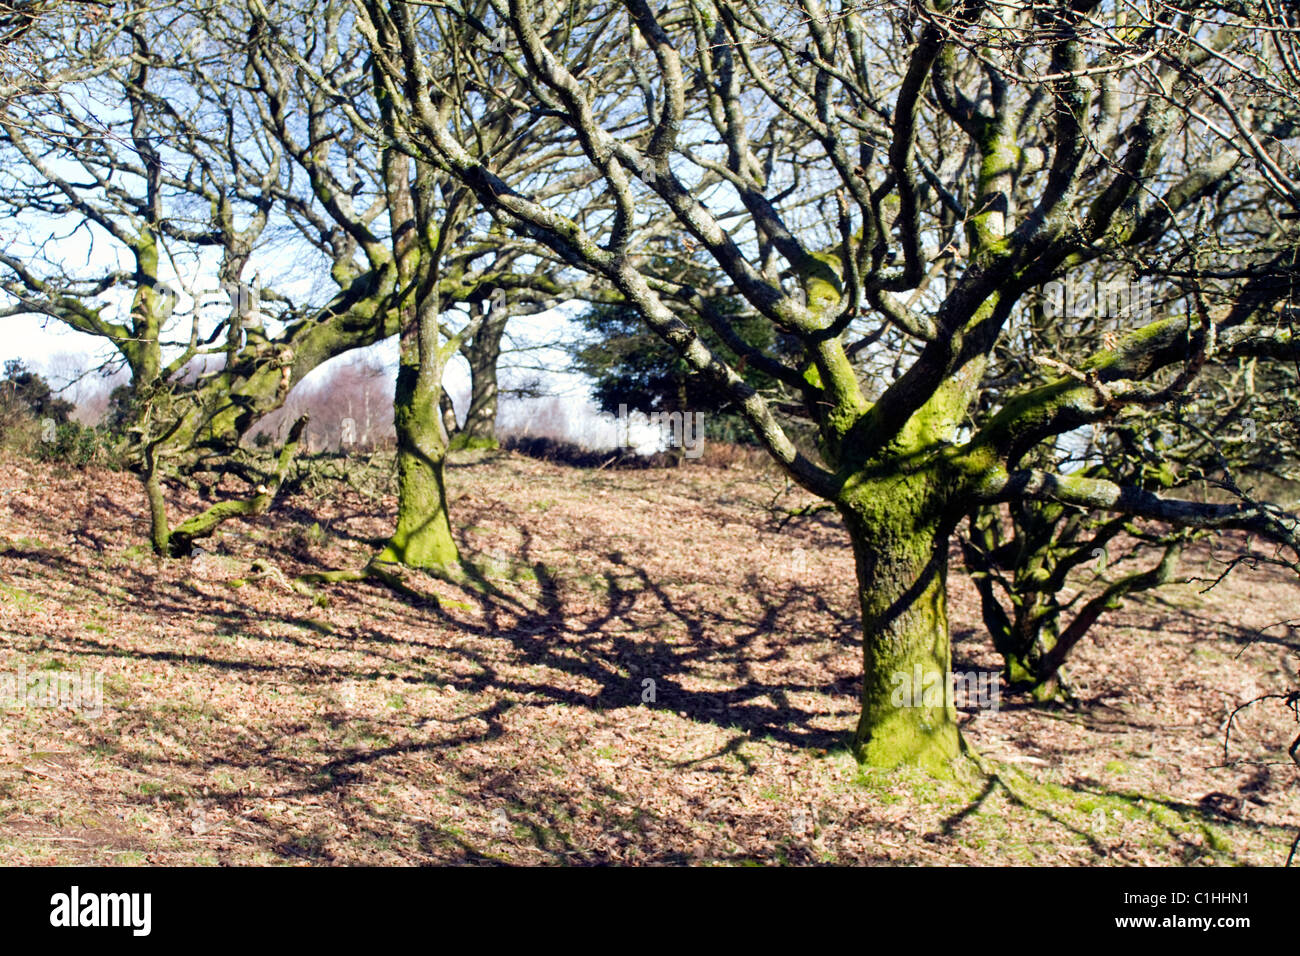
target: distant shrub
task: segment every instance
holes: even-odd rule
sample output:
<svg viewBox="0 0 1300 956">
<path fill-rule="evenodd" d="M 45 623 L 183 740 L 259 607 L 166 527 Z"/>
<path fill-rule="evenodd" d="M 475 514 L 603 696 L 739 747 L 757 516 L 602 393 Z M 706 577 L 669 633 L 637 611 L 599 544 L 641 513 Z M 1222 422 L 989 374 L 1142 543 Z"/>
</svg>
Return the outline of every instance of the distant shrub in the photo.
<svg viewBox="0 0 1300 956">
<path fill-rule="evenodd" d="M 573 442 L 543 436 L 525 435 L 507 435 L 501 442 L 503 448 L 535 459 L 582 468 L 594 468 L 613 465 L 637 468 L 650 467 L 649 460 L 628 449 L 591 451 Z"/>
<path fill-rule="evenodd" d="M 501 447 L 532 458 L 579 468 L 603 468 L 637 470 L 675 467 L 680 463 L 677 454 L 671 450 L 642 455 L 627 447 L 594 451 L 573 442 L 542 436 L 512 434 L 502 438 Z M 704 442 L 701 457 L 684 459 L 681 463 L 689 467 L 700 466 L 760 472 L 777 468 L 765 450 L 756 447 L 722 442 Z"/>
<path fill-rule="evenodd" d="M 38 460 L 60 463 L 79 468 L 96 465 L 116 470 L 122 467 L 123 461 L 122 443 L 116 435 L 106 429 L 83 426 L 75 422 L 69 422 L 50 427 L 50 420 L 42 423 L 40 440 L 35 444 L 34 455 Z"/>
<path fill-rule="evenodd" d="M 72 403 L 57 396 L 47 381 L 39 374 L 27 368 L 21 360 L 6 360 L 3 369 L 3 376 L 0 380 L 0 422 L 11 416 L 26 414 L 40 421 L 51 420 L 57 425 L 66 424 L 75 408 Z"/>
<path fill-rule="evenodd" d="M 33 457 L 40 442 L 41 434 L 41 423 L 25 408 L 4 407 L 0 402 L 0 448 L 6 451 L 22 457 Z"/>
<path fill-rule="evenodd" d="M 5 361 L 0 382 L 0 445 L 7 451 L 26 457 L 49 461 L 56 460 L 84 466 L 94 459 L 99 442 L 92 431 L 70 420 L 74 405 L 57 396 L 49 384 L 41 375 L 28 369 L 20 360 Z"/>
</svg>

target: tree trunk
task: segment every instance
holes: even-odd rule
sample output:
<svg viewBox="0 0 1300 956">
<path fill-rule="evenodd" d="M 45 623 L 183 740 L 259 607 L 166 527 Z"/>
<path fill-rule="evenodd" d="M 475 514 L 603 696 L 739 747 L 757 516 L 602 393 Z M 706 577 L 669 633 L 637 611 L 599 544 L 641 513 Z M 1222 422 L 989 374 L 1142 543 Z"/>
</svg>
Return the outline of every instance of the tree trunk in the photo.
<svg viewBox="0 0 1300 956">
<path fill-rule="evenodd" d="M 1019 513 L 1018 538 L 1008 544 L 1016 550 L 1014 567 L 1001 569 L 995 555 L 1007 551 L 1001 536 L 1001 518 L 996 509 L 987 508 L 969 515 L 969 534 L 963 545 L 965 560 L 981 600 L 982 617 L 996 651 L 1004 660 L 1003 676 L 1011 691 L 1028 691 L 1039 702 L 1057 698 L 1061 688 L 1055 678 L 1042 682 L 1038 676 L 1040 662 L 1056 643 L 1061 611 L 1055 591 L 1046 586 L 1050 578 L 1049 559 L 1056 526 L 1055 515 L 1042 509 L 1024 509 Z M 1000 569 L 1012 578 L 1008 595 L 1012 608 L 1010 615 L 998 599 L 994 578 Z"/>
<path fill-rule="evenodd" d="M 423 362 L 418 341 L 419 321 L 413 323 L 402 336 L 401 357 L 395 393 L 394 422 L 397 439 L 398 486 L 399 496 L 397 524 L 392 538 L 376 560 L 401 564 L 413 568 L 436 569 L 458 564 L 459 556 L 450 526 L 444 479 L 444 470 L 447 448 L 440 418 L 440 374 L 433 356 L 425 356 Z"/>
<path fill-rule="evenodd" d="M 453 444 L 460 448 L 499 448 L 496 429 L 499 396 L 498 383 L 498 365 L 501 349 L 501 342 L 507 319 L 504 310 L 493 310 L 503 313 L 495 318 L 490 313 L 466 350 L 471 376 L 471 395 L 465 423 Z"/>
<path fill-rule="evenodd" d="M 160 470 L 156 462 L 150 462 L 146 467 L 144 479 L 144 487 L 149 508 L 151 530 L 150 535 L 151 545 L 155 554 L 165 557 L 170 555 L 170 533 L 163 488 L 161 481 Z"/>
<path fill-rule="evenodd" d="M 951 648 L 946 603 L 947 545 L 950 529 L 939 526 L 935 479 L 915 474 L 886 481 L 869 481 L 856 486 L 839 505 L 853 544 L 863 619 L 864 669 L 861 716 L 853 744 L 859 762 L 875 767 L 915 766 L 939 775 L 951 774 L 951 762 L 959 755 L 959 738 L 951 685 Z"/>
<path fill-rule="evenodd" d="M 411 184 L 409 158 L 394 150 L 385 150 L 384 163 L 390 217 L 401 282 L 418 289 L 411 300 L 401 307 L 402 325 L 399 341 L 399 363 L 394 402 L 394 424 L 396 433 L 399 501 L 396 527 L 393 536 L 374 561 L 425 569 L 443 569 L 459 563 L 459 555 L 450 527 L 444 479 L 448 437 L 444 432 L 441 414 L 442 381 L 446 358 L 439 344 L 439 319 L 443 304 L 438 289 L 436 261 L 421 250 L 417 237 L 427 240 L 434 234 L 428 205 L 435 193 L 428 168 L 417 164 L 417 188 Z"/>
<path fill-rule="evenodd" d="M 454 405 L 447 391 L 443 389 L 440 396 L 440 412 L 445 433 L 449 439 L 449 447 L 454 448 L 459 447 L 457 441 L 460 431 Z"/>
<path fill-rule="evenodd" d="M 1054 699 L 1061 691 L 1055 674 L 1046 680 L 1040 680 L 1039 673 L 1042 659 L 1051 651 L 1057 642 L 1061 611 L 1056 595 L 1031 588 L 1018 595 L 1011 635 L 1009 652 L 1005 655 L 1008 685 L 1014 691 L 1028 690 L 1035 700 L 1042 702 Z"/>
</svg>

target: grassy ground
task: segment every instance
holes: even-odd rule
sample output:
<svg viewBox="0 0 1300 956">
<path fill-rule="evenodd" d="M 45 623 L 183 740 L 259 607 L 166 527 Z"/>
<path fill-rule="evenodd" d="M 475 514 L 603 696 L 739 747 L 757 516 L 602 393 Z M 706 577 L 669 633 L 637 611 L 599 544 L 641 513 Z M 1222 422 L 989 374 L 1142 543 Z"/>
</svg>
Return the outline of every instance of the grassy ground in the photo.
<svg viewBox="0 0 1300 956">
<path fill-rule="evenodd" d="M 502 452 L 460 455 L 448 472 L 461 546 L 496 586 L 490 597 L 411 574 L 409 584 L 440 599 L 419 604 L 367 583 L 296 589 L 282 575 L 361 564 L 390 526 L 396 502 L 355 493 L 291 497 L 256 522 L 234 523 L 194 561 L 159 562 L 143 548 L 142 492 L 132 476 L 0 461 L 0 674 L 103 673 L 103 713 L 35 707 L 8 710 L 0 723 L 0 860 L 7 863 L 642 863 L 1281 864 L 1300 824 L 1297 772 L 1283 751 L 1300 727 L 1277 701 L 1259 703 L 1239 718 L 1225 763 L 1224 720 L 1245 699 L 1295 686 L 1296 629 L 1264 627 L 1293 616 L 1296 585 L 1274 572 L 1240 569 L 1208 593 L 1204 584 L 1179 584 L 1118 611 L 1079 649 L 1073 671 L 1084 701 L 1078 709 L 1032 707 L 1004 697 L 1000 710 L 962 713 L 965 733 L 988 769 L 942 785 L 910 774 L 861 773 L 842 747 L 855 718 L 860 663 L 851 553 L 833 515 L 796 521 L 779 533 L 765 509 L 785 484 L 774 475 L 714 468 L 627 472 L 566 469 Z M 952 574 L 956 669 L 995 669 L 968 580 Z M 1219 568 L 1204 551 L 1188 560 L 1185 573 L 1216 576 Z M 172 498 L 173 520 L 200 507 L 188 491 Z M 250 571 L 257 558 L 279 570 Z"/>
</svg>

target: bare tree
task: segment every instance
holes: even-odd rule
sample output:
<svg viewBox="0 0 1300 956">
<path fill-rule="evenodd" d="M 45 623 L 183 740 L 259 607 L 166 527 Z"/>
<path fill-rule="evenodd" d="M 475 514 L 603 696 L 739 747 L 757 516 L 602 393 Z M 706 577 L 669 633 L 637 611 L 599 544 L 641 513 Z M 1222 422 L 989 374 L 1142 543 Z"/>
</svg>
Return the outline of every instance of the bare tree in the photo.
<svg viewBox="0 0 1300 956">
<path fill-rule="evenodd" d="M 607 216 L 589 216 L 583 192 L 557 194 L 502 180 L 459 122 L 467 92 L 428 67 L 453 39 L 440 18 L 480 27 L 459 4 L 355 1 L 388 88 L 406 101 L 404 147 L 462 182 L 515 233 L 546 244 L 557 258 L 604 279 L 699 371 L 728 389 L 769 452 L 797 482 L 838 508 L 854 546 L 863 618 L 864 681 L 856 750 L 867 764 L 945 767 L 960 748 L 952 697 L 941 692 L 917 705 L 896 691 L 915 672 L 941 685 L 951 667 L 945 589 L 949 539 L 960 518 L 977 504 L 1040 499 L 1180 528 L 1245 529 L 1296 546 L 1296 518 L 1255 499 L 1213 503 L 1163 495 L 1140 484 L 1048 469 L 1031 453 L 1054 436 L 1173 408 L 1210 357 L 1292 362 L 1297 351 L 1272 310 L 1285 294 L 1274 269 L 1239 270 L 1226 309 L 1212 315 L 1199 282 L 1229 258 L 1197 234 L 1200 208 L 1225 208 L 1278 175 L 1264 149 L 1225 147 L 1225 140 L 1292 145 L 1289 119 L 1225 105 L 1219 81 L 1225 62 L 1259 59 L 1289 70 L 1289 23 L 1225 5 L 1163 3 L 1146 12 L 1103 4 L 847 3 L 684 0 L 653 8 L 641 0 L 609 5 L 494 0 L 491 10 L 508 39 L 497 56 L 517 81 L 494 101 L 519 129 L 535 115 L 559 117 L 582 147 L 588 169 L 598 172 Z M 1051 375 L 1007 384 L 982 420 L 972 419 L 996 348 L 1016 348 L 1011 321 L 1047 283 L 1088 272 L 1100 264 L 1133 270 L 1162 290 L 1181 272 L 1190 284 L 1157 297 L 1156 311 L 1088 353 L 1038 356 Z M 817 447 L 800 447 L 736 369 L 709 352 L 682 315 L 701 314 L 736 353 L 797 390 L 817 431 Z M 708 293 L 736 294 L 798 348 L 795 362 L 745 346 L 725 317 L 708 310 Z M 683 284 L 649 252 L 656 242 L 672 243 L 712 275 L 712 288 Z M 592 62 L 589 43 L 604 34 L 628 40 L 618 64 Z M 1278 259 L 1275 244 L 1257 237 L 1232 253 L 1257 264 Z"/>
<path fill-rule="evenodd" d="M 311 2 L 269 10 L 257 4 L 155 8 L 129 3 L 113 21 L 73 27 L 69 18 L 41 20 L 21 35 L 32 57 L 40 50 L 47 80 L 0 113 L 6 177 L 1 199 L 23 224 L 22 243 L 0 253 L 0 285 L 11 299 L 4 314 L 41 313 L 110 342 L 132 377 L 127 410 L 150 510 L 154 548 L 162 553 L 188 554 L 191 541 L 214 532 L 227 508 L 194 516 L 171 528 L 162 491 L 164 478 L 178 470 L 215 479 L 234 471 L 259 498 L 277 468 L 240 451 L 239 440 L 264 416 L 282 406 L 294 386 L 327 359 L 412 329 L 420 289 L 434 259 L 417 220 L 444 236 L 435 321 L 452 343 L 435 363 L 438 382 L 447 358 L 475 335 L 490 298 L 500 316 L 553 302 L 558 287 L 517 242 L 475 235 L 473 222 L 433 221 L 456 204 L 439 192 L 447 178 L 392 147 L 362 41 L 350 27 L 347 3 Z M 426 453 L 401 458 L 408 472 L 428 456 L 435 494 L 423 496 L 424 478 L 406 483 L 397 538 L 438 538 L 434 551 L 398 546 L 391 557 L 417 564 L 455 560 L 440 478 L 446 439 L 434 414 Z M 454 330 L 446 313 L 459 303 L 470 317 Z M 398 419 L 425 422 L 407 407 Z M 95 266 L 78 262 L 84 243 Z M 406 361 L 415 361 L 408 334 Z"/>
<path fill-rule="evenodd" d="M 0 199 L 26 227 L 23 237 L 0 254 L 1 285 L 13 300 L 4 313 L 43 313 L 110 342 L 131 374 L 130 423 L 139 449 L 156 550 L 168 552 L 170 530 L 160 483 L 165 442 L 193 437 L 199 426 L 192 397 L 201 390 L 183 373 L 198 358 L 208 354 L 225 323 L 209 336 L 198 290 L 191 290 L 189 309 L 178 310 L 178 288 L 207 254 L 216 255 L 220 277 L 229 285 L 237 280 L 266 225 L 271 186 L 279 173 L 275 151 L 261 151 L 246 118 L 220 97 L 205 101 L 192 39 L 182 36 L 186 15 L 134 3 L 95 24 L 75 20 L 73 11 L 38 22 L 22 39 L 40 54 L 49 76 L 41 87 L 6 105 L 0 116 L 6 180 Z M 248 305 L 233 296 L 229 304 L 236 324 Z"/>
<path fill-rule="evenodd" d="M 310 195 L 282 197 L 306 237 L 333 255 L 335 276 L 362 272 L 352 257 L 362 258 L 366 273 L 384 277 L 368 298 L 396 324 L 400 355 L 394 406 L 398 456 L 399 510 L 393 536 L 364 573 L 388 563 L 456 573 L 459 557 L 447 515 L 444 464 L 456 422 L 442 383 L 447 364 L 459 351 L 467 355 L 478 384 L 478 402 L 470 405 L 467 426 L 480 430 L 494 415 L 495 372 L 501 332 L 510 315 L 537 311 L 583 293 L 591 282 L 580 275 L 561 285 L 549 259 L 540 257 L 534 243 L 506 236 L 482 211 L 471 190 L 403 143 L 407 102 L 385 82 L 373 62 L 396 53 L 376 34 L 381 53 L 357 31 L 350 3 L 264 4 L 255 0 L 249 6 L 263 40 L 251 61 L 264 123 L 304 175 Z M 563 126 L 554 120 L 535 122 L 522 132 L 502 122 L 495 105 L 467 98 L 456 121 L 476 130 L 473 150 L 493 157 L 505 180 L 537 179 L 539 162 L 559 161 L 575 151 L 554 139 Z M 454 23 L 445 24 L 454 41 L 435 66 L 449 82 L 460 82 L 473 55 Z M 595 179 L 590 173 L 561 177 L 569 185 Z M 495 74 L 479 63 L 482 84 L 489 87 Z"/>
</svg>

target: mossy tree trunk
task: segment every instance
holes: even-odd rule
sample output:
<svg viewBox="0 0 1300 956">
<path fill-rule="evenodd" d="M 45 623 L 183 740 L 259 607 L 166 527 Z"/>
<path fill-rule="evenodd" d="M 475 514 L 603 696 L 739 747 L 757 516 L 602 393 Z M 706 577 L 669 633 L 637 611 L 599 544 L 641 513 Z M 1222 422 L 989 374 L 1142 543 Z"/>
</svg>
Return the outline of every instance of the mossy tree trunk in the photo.
<svg viewBox="0 0 1300 956">
<path fill-rule="evenodd" d="M 1033 698 L 1040 701 L 1047 701 L 1056 697 L 1061 689 L 1056 672 L 1044 677 L 1042 673 L 1043 661 L 1057 644 L 1062 610 L 1056 593 L 1034 588 L 1017 596 L 1008 651 L 1005 656 L 1007 682 L 1010 689 L 1028 691 Z"/>
<path fill-rule="evenodd" d="M 959 736 L 952 696 L 947 689 L 951 680 L 951 655 L 947 605 L 947 546 L 950 529 L 942 517 L 944 489 L 938 475 L 922 473 L 899 479 L 874 479 L 855 484 L 838 504 L 853 546 L 863 623 L 863 679 L 861 715 L 854 738 L 854 749 L 861 763 L 886 769 L 906 764 L 944 775 L 959 752 Z"/>
<path fill-rule="evenodd" d="M 168 555 L 170 537 L 163 483 L 163 458 L 162 447 L 170 435 L 151 436 L 153 422 L 156 417 L 154 404 L 163 400 L 155 379 L 150 385 L 135 391 L 137 396 L 142 393 L 151 394 L 151 398 L 144 401 L 132 400 L 130 408 L 131 418 L 127 428 L 139 437 L 138 459 L 135 464 L 142 483 L 150 519 L 150 543 L 154 553 L 163 556 Z M 133 374 L 139 374 L 133 365 Z"/>
<path fill-rule="evenodd" d="M 139 437 L 139 457 L 136 462 L 150 515 L 150 540 L 154 553 L 166 556 L 169 552 L 170 537 L 162 479 L 164 446 L 177 430 L 177 424 L 165 429 L 164 421 L 171 405 L 171 396 L 166 384 L 167 374 L 163 368 L 160 339 L 163 327 L 172 311 L 173 303 L 158 290 L 159 253 L 156 235 L 151 227 L 141 228 L 131 249 L 139 280 L 132 300 L 130 339 L 118 345 L 131 371 L 132 398 L 128 407 L 127 432 Z M 156 182 L 150 180 L 150 193 L 156 193 Z"/>
<path fill-rule="evenodd" d="M 1055 646 L 1063 610 L 1058 599 L 1052 550 L 1063 511 L 1058 505 L 1029 504 L 1013 510 L 1014 537 L 1003 541 L 1001 514 L 996 507 L 981 508 L 969 516 L 969 531 L 962 541 L 963 555 L 981 601 L 981 615 L 995 649 L 1003 660 L 1003 675 L 1009 689 L 1032 694 L 1038 701 L 1055 698 L 1061 690 L 1055 675 L 1045 681 L 1038 678 L 1041 660 Z M 998 587 L 1002 586 L 1011 606 L 1009 612 L 998 598 Z"/>
<path fill-rule="evenodd" d="M 392 149 L 385 154 L 385 175 L 396 259 L 406 297 L 400 308 L 403 316 L 399 365 L 394 402 L 399 497 L 397 523 L 391 539 L 374 561 L 430 570 L 447 569 L 459 564 L 459 554 L 450 526 L 445 487 L 445 465 L 449 436 L 445 433 L 442 417 L 442 380 L 445 366 L 458 343 L 441 343 L 439 320 L 443 304 L 437 266 L 456 209 L 447 210 L 442 224 L 435 222 L 433 171 L 425 164 L 416 164 L 413 184 L 410 159 Z"/>
<path fill-rule="evenodd" d="M 458 564 L 459 554 L 452 534 L 447 504 L 444 473 L 447 448 L 441 422 L 439 396 L 441 391 L 440 372 L 422 361 L 417 324 L 403 334 L 395 397 L 394 422 L 397 439 L 398 491 L 399 499 L 396 530 L 376 561 L 397 563 L 412 568 L 435 569 L 446 568 Z"/>
<path fill-rule="evenodd" d="M 961 514 L 981 506 L 1032 500 L 1203 529 L 1251 529 L 1298 550 L 1300 521 L 1252 502 L 1216 504 L 1166 498 L 1125 476 L 1088 476 L 1034 463 L 1031 450 L 1085 425 L 1110 423 L 1126 408 L 1172 405 L 1212 352 L 1292 357 L 1293 346 L 1253 323 L 1279 300 L 1251 278 L 1218 333 L 1198 296 L 1199 331 L 1184 311 L 1071 351 L 1030 349 L 1021 333 L 1022 307 L 1050 282 L 1077 278 L 1083 268 L 1127 266 L 1166 247 L 1236 173 L 1241 158 L 1227 151 L 1183 170 L 1166 147 L 1186 126 L 1179 107 L 1203 82 L 1193 61 L 1172 65 L 1160 81 L 1176 92 L 1124 113 L 1084 81 L 1090 11 L 1076 8 L 1041 37 L 1064 81 L 1048 91 L 1007 69 L 988 70 L 988 54 L 954 42 L 938 21 L 906 25 L 890 36 L 905 56 L 867 58 L 876 26 L 850 17 L 830 32 L 813 16 L 798 43 L 808 55 L 758 63 L 734 55 L 749 27 L 719 25 L 719 43 L 701 43 L 692 26 L 665 21 L 645 4 L 627 6 L 640 34 L 654 45 L 665 96 L 644 109 L 628 98 L 605 112 L 600 71 L 570 51 L 571 33 L 553 36 L 530 3 L 512 1 L 506 23 L 528 81 L 507 109 L 524 126 L 542 109 L 580 142 L 589 161 L 563 201 L 550 187 L 573 172 L 569 153 L 548 165 L 544 188 L 517 187 L 490 168 L 445 117 L 477 100 L 407 67 L 437 56 L 411 6 L 365 0 L 354 7 L 372 49 L 404 54 L 374 58 L 407 105 L 397 112 L 407 140 L 465 186 L 509 228 L 607 284 L 696 371 L 730 396 L 773 459 L 805 490 L 837 506 L 854 545 L 863 616 L 864 708 L 855 738 L 859 755 L 869 765 L 942 768 L 958 754 L 959 736 L 946 684 L 950 658 L 945 579 L 949 536 Z M 744 244 L 679 175 L 674 155 L 681 131 L 712 121 L 728 179 L 753 224 Z M 824 149 L 819 167 L 836 182 L 790 187 L 756 146 L 748 121 L 756 95 Z M 799 91 L 816 87 L 820 106 L 864 98 L 863 78 L 878 68 L 892 80 L 889 129 L 845 126 L 828 112 L 799 109 Z M 788 390 L 816 430 L 816 454 L 800 444 L 742 372 L 759 367 Z M 677 281 L 658 256 L 630 255 L 637 223 L 649 218 L 693 241 Z M 709 297 L 739 297 L 778 334 L 770 346 L 751 346 Z M 963 157 L 961 175 L 938 178 L 918 160 L 935 156 L 936 135 L 949 136 Z M 896 700 L 896 678 L 917 671 L 942 683 L 935 703 Z M 806 229 L 803 209 L 833 193 L 838 197 L 838 236 L 827 213 Z M 705 343 L 693 323 L 705 322 L 737 357 L 734 363 Z M 1050 111 L 1050 130 L 1031 150 L 1022 130 Z M 598 176 L 610 205 L 592 217 L 588 184 Z M 1072 633 L 1064 627 L 1044 666 L 1067 652 Z M 1019 620 L 1028 626 L 1052 606 L 1033 603 Z M 649 135 L 635 145 L 620 133 L 633 126 Z M 1147 383 L 1180 365 L 1178 377 L 1156 387 Z M 1151 23 L 1151 43 L 1165 43 L 1163 26 Z M 1015 376 L 986 377 L 992 362 Z"/>
<path fill-rule="evenodd" d="M 150 517 L 150 542 L 153 552 L 160 556 L 168 556 L 170 552 L 170 532 L 165 499 L 158 463 L 151 454 L 145 468 L 143 481 Z"/>
</svg>

